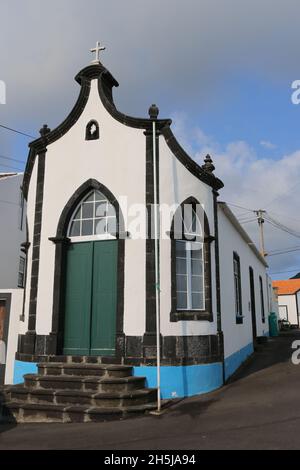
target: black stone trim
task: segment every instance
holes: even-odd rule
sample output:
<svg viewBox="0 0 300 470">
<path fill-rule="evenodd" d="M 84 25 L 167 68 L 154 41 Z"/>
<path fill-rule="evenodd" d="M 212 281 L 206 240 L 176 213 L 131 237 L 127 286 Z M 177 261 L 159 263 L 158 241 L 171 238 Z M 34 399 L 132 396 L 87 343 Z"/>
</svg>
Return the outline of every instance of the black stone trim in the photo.
<svg viewBox="0 0 300 470">
<path fill-rule="evenodd" d="M 42 222 L 43 196 L 44 192 L 45 161 L 46 150 L 44 151 L 38 155 L 38 163 L 37 182 L 36 191 L 35 212 L 32 247 L 32 261 L 30 285 L 29 310 L 28 331 L 32 333 L 35 332 L 36 322 L 36 311 L 38 287 L 39 264 L 40 252 L 40 245 Z"/>
<path fill-rule="evenodd" d="M 55 264 L 54 275 L 53 298 L 52 329 L 52 334 L 55 339 L 56 344 L 55 349 L 55 354 L 61 354 L 63 347 L 63 336 L 64 320 L 63 316 L 64 288 L 66 253 L 66 247 L 70 241 L 66 236 L 70 220 L 75 209 L 84 196 L 91 190 L 98 190 L 105 195 L 105 196 L 114 207 L 116 211 L 117 223 L 117 233 L 125 234 L 123 216 L 118 202 L 114 195 L 102 184 L 94 179 L 90 179 L 81 185 L 69 200 L 63 210 L 59 220 L 56 236 L 48 239 L 56 244 L 55 253 Z M 125 239 L 119 237 L 118 242 L 118 276 L 117 293 L 118 299 L 116 321 L 116 352 L 118 356 L 123 355 L 124 347 L 123 334 L 124 298 L 124 277 L 125 255 Z"/>
<path fill-rule="evenodd" d="M 22 188 L 25 199 L 27 200 L 29 184 L 36 156 L 41 150 L 61 137 L 74 125 L 81 115 L 87 103 L 90 91 L 90 83 L 92 79 L 98 78 L 98 88 L 100 98 L 104 106 L 113 118 L 127 126 L 140 129 L 151 130 L 153 118 L 138 118 L 129 116 L 122 113 L 117 110 L 113 100 L 112 90 L 113 86 L 118 87 L 118 83 L 107 69 L 100 63 L 86 67 L 77 74 L 75 80 L 81 85 L 81 90 L 77 101 L 74 107 L 66 119 L 56 128 L 43 137 L 34 141 L 29 145 L 30 149 L 26 166 Z M 202 181 L 216 189 L 223 187 L 223 183 L 212 174 L 208 173 L 193 160 L 188 155 L 182 148 L 177 141 L 170 128 L 172 122 L 171 119 L 155 119 L 156 123 L 157 129 L 161 130 L 168 145 L 173 153 L 186 168 Z"/>
<path fill-rule="evenodd" d="M 180 145 L 176 139 L 170 127 L 169 123 L 161 129 L 161 133 L 165 139 L 168 146 L 177 159 L 195 176 L 203 182 L 207 184 L 216 190 L 221 189 L 224 185 L 222 181 L 214 176 L 213 174 L 206 171 L 193 160 L 185 151 Z"/>
<path fill-rule="evenodd" d="M 203 226 L 204 236 L 204 273 L 205 295 L 205 310 L 200 312 L 198 311 L 192 312 L 187 312 L 177 309 L 176 278 L 176 239 L 171 236 L 171 305 L 170 322 L 178 321 L 201 320 L 213 321 L 212 304 L 212 293 L 211 270 L 211 251 L 210 244 L 213 239 L 210 235 L 209 222 L 205 211 L 202 209 L 203 213 L 204 227 Z M 202 207 L 197 199 L 193 197 L 190 197 L 181 203 L 177 210 L 181 210 L 182 207 L 187 204 L 194 204 L 201 209 Z M 170 234 L 174 234 L 174 222 L 175 214 L 173 218 Z"/>
<path fill-rule="evenodd" d="M 154 214 L 152 210 L 154 203 L 154 185 L 153 162 L 153 132 L 151 128 L 151 131 L 145 131 L 146 141 L 146 172 L 145 170 L 146 180 L 145 185 L 146 189 L 146 193 L 145 197 L 147 216 L 146 249 L 146 264 L 145 268 L 146 284 L 145 309 L 146 315 L 146 321 L 145 332 L 143 342 L 144 351 L 146 355 L 152 355 L 155 348 L 156 351 L 156 300 L 155 277 L 155 240 L 152 233 L 151 233 L 154 226 L 153 220 Z M 156 134 L 156 153 L 157 175 L 157 192 L 156 196 L 159 205 L 159 131 Z"/>
<path fill-rule="evenodd" d="M 171 322 L 184 321 L 196 321 L 200 320 L 207 321 L 212 321 L 211 318 L 211 313 L 210 313 L 206 311 L 196 311 L 198 310 L 192 311 L 194 310 L 184 311 L 186 310 L 180 311 L 178 309 L 178 311 L 170 313 L 170 320 Z"/>
<path fill-rule="evenodd" d="M 221 362 L 222 354 L 222 345 L 218 335 L 203 335 L 199 336 L 161 336 L 161 366 L 170 365 L 176 366 L 181 365 L 204 364 L 217 362 Z M 140 336 L 124 336 L 122 340 L 124 344 L 123 354 L 117 354 L 109 357 L 103 356 L 75 356 L 71 358 L 75 361 L 82 362 L 113 363 L 135 365 L 156 366 L 156 348 L 152 355 L 145 355 L 144 338 Z M 15 359 L 30 362 L 39 362 L 43 361 L 48 362 L 63 362 L 67 360 L 67 356 L 57 356 L 53 351 L 54 349 L 51 336 L 37 335 L 35 348 L 36 354 L 30 354 L 23 352 L 22 344 L 24 341 L 24 335 L 19 335 L 19 349 Z"/>
</svg>

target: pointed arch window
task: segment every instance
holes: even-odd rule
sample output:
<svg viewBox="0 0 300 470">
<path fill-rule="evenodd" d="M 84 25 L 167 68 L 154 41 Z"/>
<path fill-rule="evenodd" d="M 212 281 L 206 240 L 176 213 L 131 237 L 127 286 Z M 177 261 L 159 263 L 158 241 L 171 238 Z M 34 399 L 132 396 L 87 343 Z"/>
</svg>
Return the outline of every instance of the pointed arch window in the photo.
<svg viewBox="0 0 300 470">
<path fill-rule="evenodd" d="M 117 224 L 116 211 L 114 207 L 100 191 L 94 190 L 87 194 L 76 208 L 71 218 L 68 230 L 68 236 L 72 239 L 78 239 L 82 240 L 91 239 L 97 239 L 116 238 Z"/>
<path fill-rule="evenodd" d="M 174 216 L 171 233 L 172 243 L 171 249 L 172 265 L 172 304 L 171 321 L 186 320 L 194 320 L 201 319 L 212 320 L 211 303 L 211 277 L 210 254 L 210 242 L 214 239 L 209 234 L 208 222 L 205 214 L 199 203 L 192 198 L 182 204 L 177 210 Z"/>
</svg>

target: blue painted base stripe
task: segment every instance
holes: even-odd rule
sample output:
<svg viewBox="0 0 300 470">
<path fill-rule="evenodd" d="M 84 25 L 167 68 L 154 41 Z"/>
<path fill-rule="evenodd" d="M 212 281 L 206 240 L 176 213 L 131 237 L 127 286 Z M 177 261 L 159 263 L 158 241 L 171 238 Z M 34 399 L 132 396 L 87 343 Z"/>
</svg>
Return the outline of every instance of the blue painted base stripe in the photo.
<svg viewBox="0 0 300 470">
<path fill-rule="evenodd" d="M 231 355 L 226 358 L 225 359 L 225 379 L 229 378 L 238 368 L 253 352 L 254 351 L 253 347 L 253 343 L 251 342 L 246 346 Z"/>
<path fill-rule="evenodd" d="M 222 386 L 222 363 L 214 363 L 210 364 L 206 364 L 186 366 L 161 366 L 161 397 L 164 399 L 168 398 L 185 397 L 206 393 L 216 389 Z M 144 376 L 147 380 L 147 386 L 151 388 L 155 388 L 157 383 L 156 373 L 157 375 L 156 367 L 150 366 L 139 366 L 134 368 L 134 376 Z"/>
<path fill-rule="evenodd" d="M 13 384 L 17 384 L 25 382 L 23 376 L 26 374 L 33 374 L 37 373 L 37 364 L 32 362 L 28 362 L 18 361 L 16 359 L 14 366 L 14 373 Z"/>
</svg>

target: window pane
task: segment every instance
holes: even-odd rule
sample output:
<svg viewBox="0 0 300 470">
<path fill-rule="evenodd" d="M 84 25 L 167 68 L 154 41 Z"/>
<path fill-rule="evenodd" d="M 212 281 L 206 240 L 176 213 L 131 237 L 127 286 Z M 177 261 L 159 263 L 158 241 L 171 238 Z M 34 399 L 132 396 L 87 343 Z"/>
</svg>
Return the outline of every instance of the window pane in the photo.
<svg viewBox="0 0 300 470">
<path fill-rule="evenodd" d="M 80 221 L 76 221 L 72 223 L 70 232 L 70 236 L 72 237 L 76 236 L 80 236 Z"/>
<path fill-rule="evenodd" d="M 92 193 L 88 195 L 88 197 L 83 201 L 87 202 L 85 201 L 89 201 L 93 202 L 94 200 L 94 192 L 92 192 Z"/>
<path fill-rule="evenodd" d="M 93 218 L 93 204 L 91 203 L 83 203 L 82 208 L 82 218 L 84 219 Z"/>
<path fill-rule="evenodd" d="M 82 223 L 82 236 L 92 235 L 93 233 L 93 220 L 83 220 Z"/>
<path fill-rule="evenodd" d="M 191 244 L 191 257 L 194 259 L 202 259 L 202 253 L 203 255 L 202 248 L 202 244 L 196 242 Z"/>
<path fill-rule="evenodd" d="M 185 275 L 177 275 L 177 291 L 181 291 L 186 292 L 187 290 L 187 276 Z"/>
<path fill-rule="evenodd" d="M 81 219 L 81 205 L 76 212 L 74 216 L 74 220 L 77 219 L 77 220 Z"/>
<path fill-rule="evenodd" d="M 193 293 L 192 296 L 192 308 L 195 309 L 203 309 L 204 306 L 203 301 L 203 294 L 201 293 Z"/>
<path fill-rule="evenodd" d="M 95 216 L 98 217 L 103 217 L 107 215 L 107 202 L 105 201 L 103 202 L 97 202 L 95 208 Z"/>
<path fill-rule="evenodd" d="M 107 233 L 115 235 L 117 230 L 117 226 L 116 219 L 115 217 L 109 217 L 105 220 L 107 220 Z"/>
<path fill-rule="evenodd" d="M 98 201 L 103 201 L 103 200 L 105 201 L 106 199 L 103 194 L 98 191 L 96 191 L 95 194 L 95 200 Z"/>
<path fill-rule="evenodd" d="M 192 276 L 191 282 L 191 286 L 192 292 L 202 292 L 203 290 L 203 277 L 201 276 Z"/>
<path fill-rule="evenodd" d="M 191 271 L 192 275 L 202 275 L 203 271 L 202 259 L 193 259 L 192 257 L 191 262 Z"/>
<path fill-rule="evenodd" d="M 95 234 L 98 235 L 102 235 L 106 233 L 106 218 L 102 218 L 100 219 L 96 219 L 95 222 Z"/>
<path fill-rule="evenodd" d="M 177 308 L 180 309 L 186 309 L 187 307 L 187 298 L 186 293 L 178 292 L 177 295 Z"/>
<path fill-rule="evenodd" d="M 176 273 L 181 274 L 186 274 L 187 267 L 186 264 L 186 259 L 178 258 L 176 260 Z"/>
<path fill-rule="evenodd" d="M 186 242 L 178 241 L 176 241 L 176 257 L 179 257 L 186 258 Z"/>
<path fill-rule="evenodd" d="M 113 205 L 108 203 L 107 210 L 107 215 L 110 216 L 115 217 L 116 215 L 116 213 L 115 209 Z"/>
</svg>

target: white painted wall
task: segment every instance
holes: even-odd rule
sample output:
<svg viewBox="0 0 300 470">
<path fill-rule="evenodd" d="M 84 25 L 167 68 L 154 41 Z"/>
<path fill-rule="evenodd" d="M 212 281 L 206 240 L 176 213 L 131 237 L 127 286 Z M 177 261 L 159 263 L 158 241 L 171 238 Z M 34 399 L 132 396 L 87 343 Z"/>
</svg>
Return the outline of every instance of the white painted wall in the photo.
<svg viewBox="0 0 300 470">
<path fill-rule="evenodd" d="M 128 196 L 128 205 L 140 203 L 145 204 L 145 137 L 142 130 L 130 128 L 121 124 L 112 118 L 103 106 L 98 94 L 96 79 L 91 82 L 91 93 L 85 109 L 76 124 L 60 139 L 49 146 L 46 157 L 42 228 L 40 252 L 39 283 L 37 302 L 37 322 L 36 326 L 37 334 L 48 334 L 51 329 L 52 317 L 53 282 L 55 246 L 48 238 L 55 236 L 60 215 L 65 205 L 74 193 L 86 180 L 93 178 L 105 185 L 114 195 L 118 200 L 122 196 Z M 141 241 L 125 240 L 125 284 L 124 326 L 126 335 L 140 335 L 144 334 L 145 314 L 145 243 Z M 92 119 L 97 119 L 100 129 L 100 139 L 93 141 L 85 141 L 85 134 L 86 125 Z M 34 205 L 31 200 L 29 211 L 31 215 L 34 210 Z M 28 313 L 28 297 L 25 308 Z M 33 179 L 31 186 L 35 184 Z"/>
<path fill-rule="evenodd" d="M 0 243 L 0 289 L 12 289 L 18 287 L 18 275 L 20 254 L 22 254 L 20 245 L 26 240 L 26 206 L 24 211 L 23 230 L 20 229 L 21 212 L 20 197 L 20 189 L 22 182 L 23 174 L 0 178 L 0 210 L 1 218 Z"/>
<path fill-rule="evenodd" d="M 238 351 L 252 342 L 252 327 L 250 293 L 249 266 L 253 267 L 254 275 L 256 314 L 257 336 L 266 335 L 269 329 L 268 324 L 268 317 L 269 313 L 267 292 L 266 271 L 264 266 L 259 260 L 242 237 L 235 228 L 219 206 L 218 210 L 219 224 L 220 275 L 221 281 L 221 301 L 222 327 L 224 334 L 224 340 L 225 358 Z M 242 311 L 244 316 L 242 324 L 236 324 L 233 269 L 233 251 L 237 252 L 240 258 L 242 294 Z M 262 323 L 259 279 L 259 275 L 262 275 L 264 294 L 265 314 L 266 322 Z"/>
<path fill-rule="evenodd" d="M 296 304 L 296 294 L 292 294 L 294 295 L 279 295 L 278 298 L 279 307 L 282 306 L 287 306 L 288 321 L 293 325 L 298 325 L 297 302 Z M 283 310 L 280 314 L 282 315 Z"/>
<path fill-rule="evenodd" d="M 0 292 L 0 299 L 2 294 L 11 294 L 11 300 L 10 317 L 8 335 L 7 350 L 6 361 L 5 380 L 5 384 L 12 384 L 13 382 L 15 355 L 17 348 L 19 329 L 19 318 L 22 312 L 23 298 L 24 289 L 1 289 Z"/>
<path fill-rule="evenodd" d="M 160 164 L 159 168 L 160 186 L 160 203 L 178 207 L 183 201 L 192 196 L 198 200 L 204 209 L 208 218 L 210 229 L 210 234 L 214 237 L 214 223 L 213 200 L 212 188 L 202 182 L 187 170 L 172 153 L 162 136 L 160 138 Z M 216 315 L 216 295 L 215 272 L 215 260 L 214 241 L 211 245 L 211 256 L 212 296 L 213 322 L 203 321 L 188 321 L 170 322 L 171 302 L 171 240 L 166 236 L 165 231 L 169 231 L 171 227 L 171 219 L 168 226 L 161 227 L 161 237 L 165 239 L 161 240 L 160 249 L 161 299 L 161 331 L 162 335 L 197 335 L 216 334 L 217 330 Z"/>
</svg>

